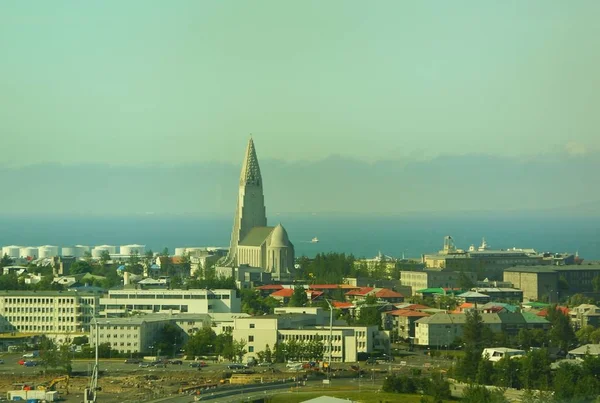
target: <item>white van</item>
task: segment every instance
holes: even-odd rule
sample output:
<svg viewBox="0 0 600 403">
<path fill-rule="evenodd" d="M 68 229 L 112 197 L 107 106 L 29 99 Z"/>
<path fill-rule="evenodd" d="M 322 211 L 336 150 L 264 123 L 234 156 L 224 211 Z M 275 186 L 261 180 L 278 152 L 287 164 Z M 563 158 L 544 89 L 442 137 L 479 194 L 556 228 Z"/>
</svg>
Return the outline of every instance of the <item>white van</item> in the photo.
<svg viewBox="0 0 600 403">
<path fill-rule="evenodd" d="M 523 350 L 521 350 L 499 347 L 495 348 L 487 348 L 482 351 L 482 356 L 490 361 L 495 362 L 500 361 L 502 358 L 507 357 L 511 358 L 511 359 L 520 357 L 525 355 L 527 353 Z"/>
</svg>

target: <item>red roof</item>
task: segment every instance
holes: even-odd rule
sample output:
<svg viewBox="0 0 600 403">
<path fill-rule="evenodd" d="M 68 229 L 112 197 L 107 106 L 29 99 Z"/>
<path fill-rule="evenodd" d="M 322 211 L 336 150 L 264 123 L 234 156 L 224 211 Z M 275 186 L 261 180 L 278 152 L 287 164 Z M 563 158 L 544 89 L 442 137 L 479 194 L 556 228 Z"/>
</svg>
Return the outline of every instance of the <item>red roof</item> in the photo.
<svg viewBox="0 0 600 403">
<path fill-rule="evenodd" d="M 375 293 L 375 296 L 379 298 L 403 298 L 403 295 L 394 291 L 389 289 L 383 288 Z"/>
<path fill-rule="evenodd" d="M 400 310 L 396 310 L 387 312 L 387 314 L 395 316 L 412 317 L 424 317 L 431 316 L 428 314 L 423 312 L 406 309 L 398 309 Z"/>
<path fill-rule="evenodd" d="M 280 290 L 284 288 L 282 285 L 278 284 L 267 284 L 269 285 L 265 285 L 257 287 L 256 288 L 256 289 L 261 290 Z"/>
<path fill-rule="evenodd" d="M 283 288 L 270 294 L 270 296 L 275 297 L 290 297 L 294 294 L 294 290 L 290 288 Z"/>
<path fill-rule="evenodd" d="M 307 296 L 312 300 L 317 298 L 322 295 L 323 295 L 323 293 L 322 291 L 308 290 L 307 292 Z"/>
<path fill-rule="evenodd" d="M 374 288 L 370 287 L 361 287 L 361 288 L 347 292 L 345 295 L 352 296 L 356 295 L 359 296 L 364 296 L 368 294 L 374 290 Z"/>
<path fill-rule="evenodd" d="M 561 306 L 557 306 L 556 309 L 561 311 L 563 314 L 568 315 L 570 311 L 569 308 Z M 548 314 L 548 308 L 546 308 L 537 313 L 537 317 L 538 316 L 546 317 Z"/>
<path fill-rule="evenodd" d="M 352 285 L 340 284 L 316 284 L 308 286 L 311 289 L 357 289 L 361 287 L 350 286 Z"/>
<path fill-rule="evenodd" d="M 428 306 L 427 306 L 419 304 L 411 304 L 400 309 L 411 310 L 415 310 L 432 309 Z"/>
<path fill-rule="evenodd" d="M 184 257 L 180 256 L 174 256 L 171 258 L 171 262 L 174 264 L 181 264 L 185 263 L 185 261 Z"/>
<path fill-rule="evenodd" d="M 353 304 L 350 302 L 345 302 L 333 301 L 332 304 L 335 308 L 341 309 L 345 309 L 354 308 L 354 304 Z"/>
</svg>

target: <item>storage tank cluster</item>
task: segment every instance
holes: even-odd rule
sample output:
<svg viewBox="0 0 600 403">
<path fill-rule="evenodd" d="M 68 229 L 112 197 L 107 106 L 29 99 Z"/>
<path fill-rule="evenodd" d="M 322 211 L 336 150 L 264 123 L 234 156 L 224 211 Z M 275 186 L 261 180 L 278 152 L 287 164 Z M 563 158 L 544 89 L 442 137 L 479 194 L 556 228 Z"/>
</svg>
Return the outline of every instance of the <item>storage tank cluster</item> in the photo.
<svg viewBox="0 0 600 403">
<path fill-rule="evenodd" d="M 27 258 L 27 257 L 36 258 L 38 257 L 38 248 L 36 247 L 21 247 L 19 252 L 20 256 L 20 257 Z"/>
<path fill-rule="evenodd" d="M 113 255 L 117 253 L 117 248 L 116 246 L 106 245 L 95 246 L 91 251 L 92 257 L 95 258 L 100 258 L 103 252 L 106 251 L 110 254 Z"/>
<path fill-rule="evenodd" d="M 145 245 L 132 244 L 130 245 L 122 245 L 120 248 L 120 255 L 127 256 L 134 254 L 140 255 L 140 256 L 145 254 Z"/>
<path fill-rule="evenodd" d="M 38 247 L 38 258 L 49 258 L 60 255 L 59 254 L 59 247 L 57 246 L 49 245 L 46 245 Z"/>
<path fill-rule="evenodd" d="M 19 246 L 12 245 L 10 246 L 6 246 L 2 247 L 2 256 L 6 255 L 11 258 L 15 259 L 20 257 L 20 251 L 21 247 Z"/>
</svg>

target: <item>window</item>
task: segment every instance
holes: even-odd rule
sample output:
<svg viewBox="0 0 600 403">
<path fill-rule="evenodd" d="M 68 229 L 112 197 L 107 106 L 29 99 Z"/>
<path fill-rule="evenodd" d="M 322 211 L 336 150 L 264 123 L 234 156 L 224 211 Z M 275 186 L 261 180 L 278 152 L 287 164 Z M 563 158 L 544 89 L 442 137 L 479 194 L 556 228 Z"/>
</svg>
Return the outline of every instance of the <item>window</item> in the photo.
<svg viewBox="0 0 600 403">
<path fill-rule="evenodd" d="M 248 337 L 248 341 L 251 342 L 255 341 L 254 340 L 254 336 L 252 335 L 251 335 Z"/>
<path fill-rule="evenodd" d="M 249 328 L 254 329 L 255 328 L 255 324 L 254 323 L 250 323 L 252 324 L 249 324 Z"/>
<path fill-rule="evenodd" d="M 254 352 L 254 348 L 253 346 L 249 346 L 248 348 L 248 352 L 250 353 Z"/>
</svg>

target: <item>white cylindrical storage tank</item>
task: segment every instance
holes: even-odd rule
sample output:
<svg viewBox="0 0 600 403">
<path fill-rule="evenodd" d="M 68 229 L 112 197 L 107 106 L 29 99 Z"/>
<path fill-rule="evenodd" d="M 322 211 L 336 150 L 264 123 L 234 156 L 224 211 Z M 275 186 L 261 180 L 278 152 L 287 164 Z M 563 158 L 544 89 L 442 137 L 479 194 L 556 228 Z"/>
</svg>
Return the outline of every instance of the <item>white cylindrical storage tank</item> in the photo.
<svg viewBox="0 0 600 403">
<path fill-rule="evenodd" d="M 36 258 L 38 257 L 38 248 L 34 247 L 23 247 L 21 248 L 20 249 L 20 257 L 27 258 L 27 257 Z"/>
<path fill-rule="evenodd" d="M 45 258 L 57 256 L 59 255 L 59 250 L 58 246 L 48 245 L 45 245 L 38 247 L 38 253 L 40 258 Z M 41 255 L 43 254 L 44 256 Z"/>
<path fill-rule="evenodd" d="M 77 253 L 79 253 L 79 249 L 78 251 L 77 247 L 63 247 L 61 252 L 61 256 L 65 256 L 82 257 Z"/>
<path fill-rule="evenodd" d="M 82 245 L 75 245 L 75 249 L 76 247 L 80 252 L 82 257 L 85 252 L 91 252 L 91 248 L 90 246 Z"/>
<path fill-rule="evenodd" d="M 99 258 L 102 256 L 103 252 L 107 252 L 110 254 L 111 252 L 109 248 L 104 246 L 98 246 L 94 248 L 93 248 L 91 252 L 93 258 Z"/>
<path fill-rule="evenodd" d="M 175 248 L 175 256 L 183 256 L 186 252 L 188 249 L 189 248 L 181 247 L 179 248 Z"/>
<path fill-rule="evenodd" d="M 133 245 L 122 245 L 120 248 L 120 255 L 127 256 L 134 254 L 140 255 L 140 256 L 145 254 L 145 245 L 131 244 Z"/>
<path fill-rule="evenodd" d="M 10 246 L 4 246 L 2 249 L 2 256 L 6 255 L 10 257 L 11 258 L 19 258 L 20 256 L 20 251 L 21 247 L 12 245 Z"/>
<path fill-rule="evenodd" d="M 99 248 L 103 250 L 107 250 L 111 255 L 117 253 L 117 248 L 116 246 L 108 245 L 98 245 L 100 246 L 96 246 L 95 249 Z"/>
</svg>

